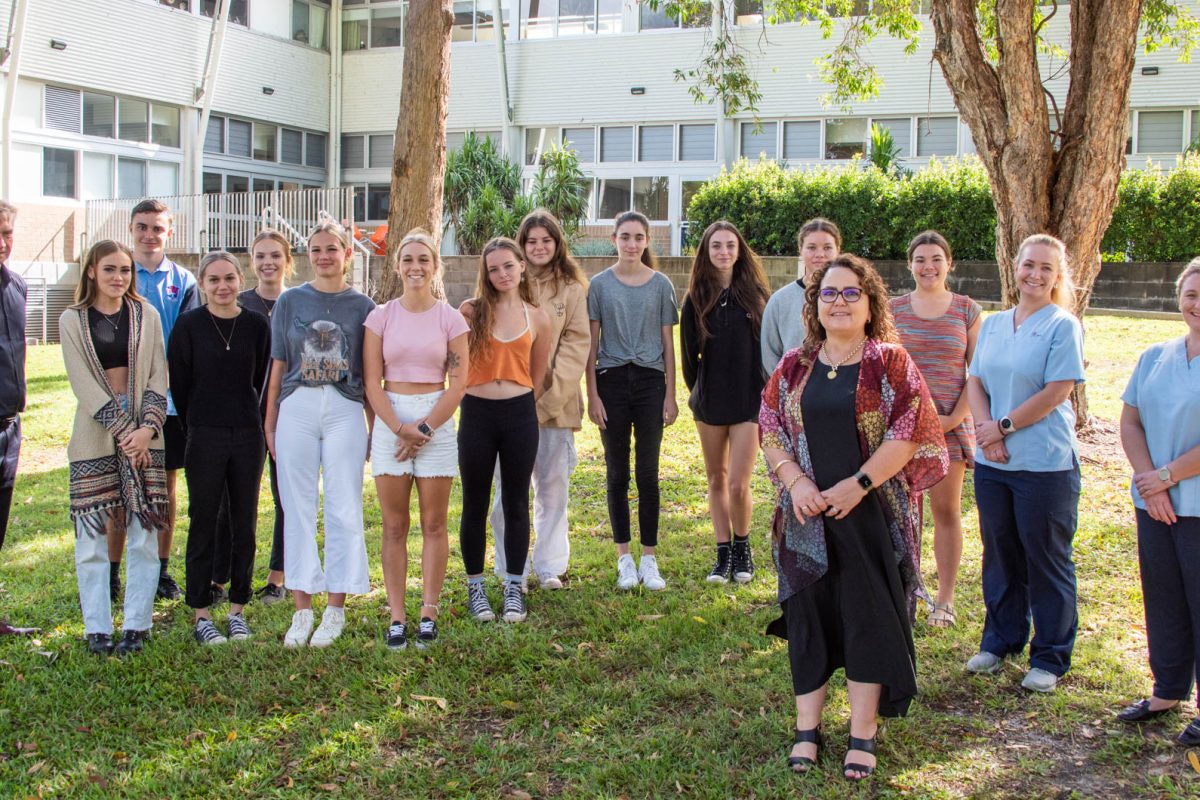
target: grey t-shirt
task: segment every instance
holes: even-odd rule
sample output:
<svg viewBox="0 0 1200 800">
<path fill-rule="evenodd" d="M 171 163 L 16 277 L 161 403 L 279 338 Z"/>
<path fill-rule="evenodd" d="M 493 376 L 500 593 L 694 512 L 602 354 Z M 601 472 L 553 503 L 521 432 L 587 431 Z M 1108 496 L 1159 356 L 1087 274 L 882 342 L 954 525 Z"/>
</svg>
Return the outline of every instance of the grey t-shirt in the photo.
<svg viewBox="0 0 1200 800">
<path fill-rule="evenodd" d="M 321 292 L 307 283 L 285 291 L 278 299 L 271 316 L 272 328 L 271 358 L 286 362 L 280 397 L 281 401 L 298 387 L 332 385 L 345 397 L 360 403 L 364 400 L 362 366 L 363 322 L 376 304 L 369 298 L 351 287 L 336 293 Z"/>
<path fill-rule="evenodd" d="M 590 281 L 587 304 L 589 319 L 600 322 L 601 332 L 597 364 L 600 369 L 632 364 L 665 372 L 662 332 L 664 326 L 677 324 L 679 317 L 674 287 L 665 275 L 656 272 L 646 283 L 639 286 L 630 286 L 620 282 L 611 267 L 597 275 Z"/>
</svg>

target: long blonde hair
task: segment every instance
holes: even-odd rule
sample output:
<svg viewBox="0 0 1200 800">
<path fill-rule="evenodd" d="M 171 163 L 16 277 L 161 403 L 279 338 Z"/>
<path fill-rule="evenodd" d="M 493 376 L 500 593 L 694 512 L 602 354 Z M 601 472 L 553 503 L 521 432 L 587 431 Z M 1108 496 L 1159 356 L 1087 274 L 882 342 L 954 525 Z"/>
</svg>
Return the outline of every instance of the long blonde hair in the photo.
<svg viewBox="0 0 1200 800">
<path fill-rule="evenodd" d="M 1075 287 L 1065 244 L 1059 239 L 1049 234 L 1042 233 L 1029 236 L 1023 240 L 1019 248 L 1013 266 L 1014 270 L 1019 266 L 1025 249 L 1030 246 L 1039 245 L 1050 247 L 1058 253 L 1059 261 L 1059 278 L 1051 289 L 1050 298 L 1053 303 L 1069 311 L 1073 311 L 1075 302 Z"/>
</svg>

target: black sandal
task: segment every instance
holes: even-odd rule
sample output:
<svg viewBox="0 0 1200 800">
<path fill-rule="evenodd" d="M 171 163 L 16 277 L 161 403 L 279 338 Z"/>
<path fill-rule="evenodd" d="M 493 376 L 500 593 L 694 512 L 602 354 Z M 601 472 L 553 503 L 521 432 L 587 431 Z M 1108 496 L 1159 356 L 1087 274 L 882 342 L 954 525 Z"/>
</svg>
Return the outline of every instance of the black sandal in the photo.
<svg viewBox="0 0 1200 800">
<path fill-rule="evenodd" d="M 814 728 L 806 730 L 795 729 L 793 745 L 804 743 L 814 743 L 817 747 L 817 756 L 822 743 L 821 730 L 819 725 Z M 802 774 L 807 772 L 817 764 L 816 759 L 805 756 L 795 756 L 789 755 L 787 762 L 789 767 L 795 772 Z"/>
<path fill-rule="evenodd" d="M 851 762 L 843 764 L 843 775 L 847 780 L 856 781 L 864 780 L 872 774 L 875 767 Z M 876 745 L 875 736 L 865 739 L 860 738 L 850 735 L 848 739 L 848 750 L 855 750 L 872 754 L 876 753 Z M 852 772 L 862 773 L 859 778 L 845 773 Z"/>
</svg>

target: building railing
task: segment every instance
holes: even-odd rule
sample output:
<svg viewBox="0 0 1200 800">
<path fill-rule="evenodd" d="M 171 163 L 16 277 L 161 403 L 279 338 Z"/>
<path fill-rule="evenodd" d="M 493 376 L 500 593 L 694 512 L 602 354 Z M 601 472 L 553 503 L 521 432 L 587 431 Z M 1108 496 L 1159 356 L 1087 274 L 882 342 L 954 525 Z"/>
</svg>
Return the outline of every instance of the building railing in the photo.
<svg viewBox="0 0 1200 800">
<path fill-rule="evenodd" d="M 168 196 L 156 197 L 173 210 L 173 231 L 166 248 L 170 252 L 201 253 L 223 248 L 235 252 L 248 250 L 254 237 L 268 220 L 286 221 L 288 234 L 295 247 L 303 247 L 303 235 L 320 222 L 330 218 L 339 222 L 354 224 L 353 187 Z M 141 198 L 86 201 L 86 218 L 87 244 L 104 239 L 129 240 L 130 213 Z"/>
</svg>

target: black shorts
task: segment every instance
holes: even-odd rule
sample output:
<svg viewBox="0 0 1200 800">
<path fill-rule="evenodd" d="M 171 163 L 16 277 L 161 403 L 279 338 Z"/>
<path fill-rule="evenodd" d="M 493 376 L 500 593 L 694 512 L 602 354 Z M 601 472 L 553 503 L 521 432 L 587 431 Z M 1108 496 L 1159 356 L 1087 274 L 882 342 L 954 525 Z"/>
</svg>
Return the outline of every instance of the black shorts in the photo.
<svg viewBox="0 0 1200 800">
<path fill-rule="evenodd" d="M 172 471 L 182 469 L 185 463 L 186 439 L 186 433 L 182 423 L 178 416 L 171 415 L 166 417 L 163 428 L 165 465 L 166 471 Z"/>
</svg>

